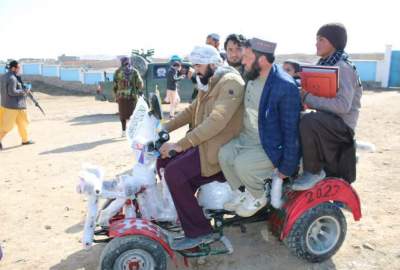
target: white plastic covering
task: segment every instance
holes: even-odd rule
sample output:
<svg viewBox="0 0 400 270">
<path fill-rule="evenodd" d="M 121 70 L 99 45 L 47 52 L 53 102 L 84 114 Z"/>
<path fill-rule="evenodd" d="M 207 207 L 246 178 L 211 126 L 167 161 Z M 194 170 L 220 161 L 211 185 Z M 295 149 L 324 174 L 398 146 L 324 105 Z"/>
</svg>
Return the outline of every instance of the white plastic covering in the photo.
<svg viewBox="0 0 400 270">
<path fill-rule="evenodd" d="M 104 175 L 104 172 L 102 168 L 98 166 L 96 166 L 89 164 L 83 164 L 82 169 L 79 174 L 79 176 L 80 180 L 78 186 L 76 188 L 77 192 L 81 194 L 84 193 L 88 195 L 95 194 L 99 194 L 102 188 L 102 183 Z"/>
<path fill-rule="evenodd" d="M 164 169 L 160 169 L 161 179 L 161 186 L 162 202 L 163 210 L 159 215 L 159 219 L 161 220 L 175 222 L 178 218 L 175 206 L 170 192 L 167 184 L 164 177 Z"/>
<path fill-rule="evenodd" d="M 159 221 L 166 221 L 175 223 L 177 220 L 177 213 L 170 193 L 167 185 L 163 176 L 163 170 L 161 173 L 161 182 L 159 182 L 155 185 L 148 188 L 142 193 L 138 195 L 139 208 L 143 218 L 151 220 L 152 219 Z"/>
<path fill-rule="evenodd" d="M 158 138 L 157 128 L 160 124 L 158 119 L 151 115 L 149 115 L 149 109 L 147 104 L 143 97 L 140 97 L 137 103 L 134 111 L 128 123 L 127 130 L 127 138 L 129 145 L 133 150 L 136 160 L 139 161 L 144 149 L 142 148 L 151 141 L 156 141 Z"/>
<path fill-rule="evenodd" d="M 230 186 L 227 182 L 222 182 L 215 181 L 208 184 L 201 186 L 198 193 L 198 199 L 199 205 L 206 209 L 216 210 L 223 209 L 223 205 L 227 202 L 231 200 L 233 195 L 233 192 Z"/>
<path fill-rule="evenodd" d="M 82 240 L 85 249 L 90 248 L 93 242 L 93 238 L 96 222 L 98 199 L 96 196 L 93 195 L 89 197 L 88 201 L 88 205 L 87 214 L 84 226 L 84 232 Z"/>
<path fill-rule="evenodd" d="M 367 152 L 372 153 L 376 151 L 376 146 L 373 144 L 369 142 L 357 140 L 356 143 L 356 149 L 359 150 Z"/>
<path fill-rule="evenodd" d="M 131 200 L 131 203 L 127 204 L 125 202 L 124 209 L 125 218 L 136 218 L 136 208 L 132 202 Z"/>
<path fill-rule="evenodd" d="M 163 176 L 161 182 L 157 183 L 156 179 L 155 166 L 157 158 L 157 153 L 148 151 L 147 144 L 158 140 L 158 129 L 161 123 L 153 116 L 148 114 L 149 110 L 147 104 L 143 98 L 139 98 L 134 112 L 128 124 L 127 135 L 128 141 L 130 146 L 133 150 L 136 160 L 131 175 L 123 175 L 115 179 L 103 181 L 104 176 L 104 172 L 100 167 L 91 165 L 85 165 L 79 174 L 80 180 L 77 189 L 78 193 L 85 194 L 88 198 L 88 206 L 83 239 L 84 246 L 87 248 L 91 246 L 93 239 L 93 235 L 96 224 L 96 219 L 98 211 L 98 200 L 101 196 L 103 198 L 116 199 L 109 206 L 99 212 L 98 219 L 98 225 L 105 226 L 109 226 L 109 220 L 122 209 L 127 219 L 128 218 L 136 217 L 136 210 L 134 206 L 126 204 L 128 199 L 137 199 L 142 218 L 152 220 L 177 222 L 177 213 L 170 193 Z"/>
<path fill-rule="evenodd" d="M 98 221 L 98 225 L 103 226 L 107 226 L 109 225 L 109 221 L 113 216 L 117 214 L 124 205 L 126 201 L 126 198 L 117 198 L 108 205 L 108 207 L 100 211 Z"/>
</svg>

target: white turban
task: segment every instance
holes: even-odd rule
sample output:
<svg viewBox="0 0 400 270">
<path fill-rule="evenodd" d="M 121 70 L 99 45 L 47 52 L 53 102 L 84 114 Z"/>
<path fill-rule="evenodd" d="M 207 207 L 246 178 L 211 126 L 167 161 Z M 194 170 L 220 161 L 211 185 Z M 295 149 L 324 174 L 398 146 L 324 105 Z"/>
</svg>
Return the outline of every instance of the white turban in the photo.
<svg viewBox="0 0 400 270">
<path fill-rule="evenodd" d="M 190 54 L 189 57 L 189 61 L 193 64 L 211 64 L 222 65 L 223 61 L 218 50 L 214 47 L 210 45 L 203 45 L 199 46 L 196 46 Z"/>
</svg>

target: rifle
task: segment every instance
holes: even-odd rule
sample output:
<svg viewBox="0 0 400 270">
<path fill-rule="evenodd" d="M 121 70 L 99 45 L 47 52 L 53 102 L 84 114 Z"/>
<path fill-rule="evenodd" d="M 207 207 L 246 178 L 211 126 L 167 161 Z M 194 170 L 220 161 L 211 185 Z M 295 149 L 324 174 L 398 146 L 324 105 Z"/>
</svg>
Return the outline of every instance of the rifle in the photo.
<svg viewBox="0 0 400 270">
<path fill-rule="evenodd" d="M 44 116 L 46 116 L 45 112 L 44 111 L 38 102 L 34 97 L 30 91 L 28 92 L 27 90 L 27 95 L 38 109 L 41 111 Z M 23 82 L 21 76 L 16 76 L 18 81 L 21 83 L 23 89 L 26 91 L 28 88 Z"/>
<path fill-rule="evenodd" d="M 32 101 L 35 105 L 40 110 L 45 117 L 46 115 L 44 111 L 38 102 L 33 96 L 31 92 L 27 92 L 27 95 Z"/>
</svg>

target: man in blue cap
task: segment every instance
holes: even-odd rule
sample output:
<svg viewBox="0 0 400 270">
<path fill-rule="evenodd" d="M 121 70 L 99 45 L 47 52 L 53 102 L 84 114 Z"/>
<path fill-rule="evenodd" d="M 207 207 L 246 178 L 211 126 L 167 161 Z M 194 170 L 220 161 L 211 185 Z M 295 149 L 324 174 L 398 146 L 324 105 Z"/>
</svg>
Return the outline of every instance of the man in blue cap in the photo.
<svg viewBox="0 0 400 270">
<path fill-rule="evenodd" d="M 168 70 L 166 78 L 167 79 L 166 100 L 170 105 L 170 111 L 169 113 L 171 119 L 175 116 L 175 111 L 180 101 L 180 99 L 178 91 L 178 82 L 186 77 L 180 73 L 182 67 L 181 63 L 182 59 L 177 55 L 173 55 L 170 59 L 170 63 L 171 65 L 169 69 Z"/>
</svg>

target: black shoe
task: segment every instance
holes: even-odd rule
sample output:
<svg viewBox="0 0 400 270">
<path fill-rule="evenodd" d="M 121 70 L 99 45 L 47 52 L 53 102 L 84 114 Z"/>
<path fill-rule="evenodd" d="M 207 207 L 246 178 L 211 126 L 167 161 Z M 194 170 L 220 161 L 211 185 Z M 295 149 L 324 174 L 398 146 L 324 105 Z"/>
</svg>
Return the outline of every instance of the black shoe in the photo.
<svg viewBox="0 0 400 270">
<path fill-rule="evenodd" d="M 22 142 L 22 145 L 30 145 L 36 143 L 30 140 L 26 142 Z"/>
<path fill-rule="evenodd" d="M 175 250 L 180 251 L 190 249 L 196 247 L 201 244 L 206 244 L 210 243 L 214 241 L 214 238 L 212 233 L 205 235 L 194 238 L 185 237 L 182 239 L 177 240 L 172 243 L 172 249 Z"/>
</svg>

